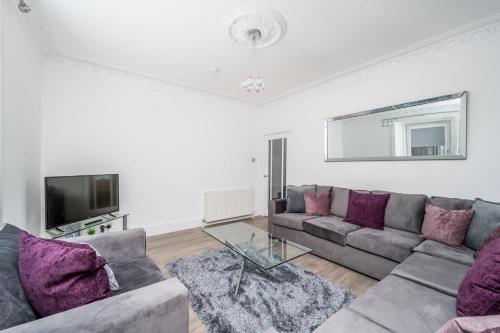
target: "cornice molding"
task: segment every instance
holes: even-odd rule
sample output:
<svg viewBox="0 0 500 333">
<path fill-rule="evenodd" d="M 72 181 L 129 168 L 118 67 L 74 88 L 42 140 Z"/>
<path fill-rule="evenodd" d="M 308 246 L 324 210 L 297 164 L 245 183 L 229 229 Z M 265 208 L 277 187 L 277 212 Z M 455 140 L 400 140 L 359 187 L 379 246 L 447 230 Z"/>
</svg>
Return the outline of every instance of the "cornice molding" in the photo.
<svg viewBox="0 0 500 333">
<path fill-rule="evenodd" d="M 198 99 L 224 101 L 230 103 L 242 103 L 253 106 L 259 105 L 256 103 L 222 94 L 214 91 L 210 91 L 206 89 L 185 84 L 174 82 L 146 74 L 131 71 L 126 69 L 122 69 L 111 66 L 103 65 L 69 56 L 62 55 L 58 53 L 50 52 L 47 58 L 50 62 L 70 68 L 86 72 L 103 75 L 112 78 L 118 78 L 152 86 L 165 88 L 175 92 L 176 95 L 189 95 Z"/>
<path fill-rule="evenodd" d="M 162 86 L 181 94 L 194 94 L 198 97 L 224 99 L 234 102 L 239 102 L 251 105 L 264 105 L 276 102 L 285 98 L 301 98 L 337 87 L 355 84 L 374 77 L 406 68 L 437 58 L 455 53 L 499 38 L 500 34 L 500 15 L 495 15 L 472 23 L 458 29 L 386 55 L 382 57 L 361 65 L 334 74 L 323 79 L 290 91 L 279 96 L 259 102 L 242 99 L 207 89 L 150 75 L 116 67 L 111 65 L 99 64 L 95 62 L 61 54 L 51 48 L 36 15 L 37 5 L 34 1 L 27 2 L 36 9 L 29 14 L 19 14 L 31 32 L 35 41 L 39 45 L 42 52 L 49 59 L 59 64 L 90 72 Z M 16 0 L 10 0 L 11 4 L 15 6 Z"/>
<path fill-rule="evenodd" d="M 263 105 L 273 103 L 288 97 L 295 97 L 300 98 L 337 87 L 355 84 L 377 76 L 389 73 L 409 67 L 437 58 L 452 54 L 499 38 L 500 36 L 500 20 L 496 16 L 497 20 L 461 33 L 430 43 L 422 43 L 426 46 L 414 47 L 410 47 L 385 56 L 378 60 L 346 70 L 319 81 L 294 90 L 277 97 L 264 101 Z"/>
</svg>

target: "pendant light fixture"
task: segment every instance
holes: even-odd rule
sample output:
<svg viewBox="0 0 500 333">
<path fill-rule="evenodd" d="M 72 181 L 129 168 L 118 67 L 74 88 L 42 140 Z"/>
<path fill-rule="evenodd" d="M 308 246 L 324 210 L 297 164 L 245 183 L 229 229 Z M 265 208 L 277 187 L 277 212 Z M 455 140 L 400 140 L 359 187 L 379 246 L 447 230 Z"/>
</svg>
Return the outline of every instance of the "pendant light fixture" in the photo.
<svg viewBox="0 0 500 333">
<path fill-rule="evenodd" d="M 272 46 L 285 36 L 287 27 L 285 19 L 278 12 L 266 8 L 256 7 L 244 7 L 231 13 L 228 20 L 228 30 L 230 38 L 237 44 L 250 49 L 250 57 L 249 76 L 240 82 L 240 86 L 245 92 L 252 93 L 261 93 L 266 87 L 266 83 L 257 72 L 256 63 L 256 57 L 257 49 Z"/>
<path fill-rule="evenodd" d="M 245 79 L 241 83 L 241 88 L 249 93 L 259 93 L 265 89 L 265 83 L 263 79 L 259 76 L 255 76 L 255 72 L 256 48 L 256 42 L 260 39 L 262 35 L 260 30 L 256 29 L 248 30 L 248 36 L 251 41 L 250 60 L 250 75 Z"/>
</svg>

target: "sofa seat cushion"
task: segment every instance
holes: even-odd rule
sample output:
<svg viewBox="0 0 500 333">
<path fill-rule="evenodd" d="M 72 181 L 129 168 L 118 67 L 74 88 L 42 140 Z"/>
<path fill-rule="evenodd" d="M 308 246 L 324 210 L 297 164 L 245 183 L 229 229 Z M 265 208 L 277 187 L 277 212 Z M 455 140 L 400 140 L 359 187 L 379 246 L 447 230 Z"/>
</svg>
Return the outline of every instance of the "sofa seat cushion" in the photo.
<svg viewBox="0 0 500 333">
<path fill-rule="evenodd" d="M 391 274 L 378 283 L 350 304 L 349 308 L 370 320 L 394 332 L 417 333 L 433 333 L 438 329 L 447 321 L 456 316 L 456 309 L 455 298 L 411 281 Z"/>
<path fill-rule="evenodd" d="M 324 239 L 329 240 L 341 245 L 346 245 L 347 235 L 348 233 L 362 228 L 360 226 L 342 221 L 342 218 L 335 216 L 327 216 L 325 217 L 320 217 L 310 220 L 305 221 L 303 225 L 304 231 L 310 234 Z"/>
<path fill-rule="evenodd" d="M 280 213 L 282 214 L 277 214 L 273 216 L 273 223 L 282 226 L 293 229 L 303 231 L 303 223 L 304 221 L 316 218 L 317 217 L 299 213 Z"/>
<path fill-rule="evenodd" d="M 369 228 L 364 228 L 352 232 L 347 235 L 347 245 L 393 260 L 397 262 L 401 262 L 410 256 L 412 249 L 422 241 L 420 235 L 392 228 L 384 228 L 384 230 L 377 230 Z"/>
<path fill-rule="evenodd" d="M 458 289 L 460 284 L 470 267 L 456 262 L 436 257 L 421 253 L 415 253 L 407 259 L 393 270 L 391 274 L 396 275 L 439 291 L 451 296 L 456 297 L 458 293 Z"/>
<path fill-rule="evenodd" d="M 474 261 L 474 250 L 468 248 L 464 246 L 458 247 L 454 247 L 441 243 L 431 240 L 426 240 L 413 249 L 414 252 L 418 252 L 445 259 L 457 262 L 466 265 L 471 265 Z"/>
<path fill-rule="evenodd" d="M 36 315 L 25 295 L 20 279 L 18 266 L 19 258 L 19 240 L 20 229 L 9 224 L 5 224 L 1 226 L 0 235 L 0 256 L 1 260 L 0 267 L 0 330 L 32 321 L 37 319 Z"/>
<path fill-rule="evenodd" d="M 113 296 L 137 289 L 159 282 L 165 280 L 165 277 L 158 267 L 148 255 L 141 257 L 116 261 L 109 263 L 110 267 L 111 267 L 120 286 L 118 291 L 113 292 Z"/>
<path fill-rule="evenodd" d="M 351 333 L 355 332 L 372 333 L 389 333 L 390 331 L 353 311 L 348 309 L 342 309 L 335 313 L 324 322 L 315 330 L 312 332 L 317 333 L 329 333 L 333 332 L 338 333 Z"/>
</svg>

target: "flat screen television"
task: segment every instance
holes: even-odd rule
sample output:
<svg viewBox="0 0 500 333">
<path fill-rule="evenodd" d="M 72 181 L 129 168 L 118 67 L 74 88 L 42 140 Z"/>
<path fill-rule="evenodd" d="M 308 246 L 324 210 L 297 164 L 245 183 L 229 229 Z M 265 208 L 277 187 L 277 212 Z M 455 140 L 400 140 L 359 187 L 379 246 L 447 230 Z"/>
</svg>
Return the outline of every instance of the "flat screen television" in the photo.
<svg viewBox="0 0 500 333">
<path fill-rule="evenodd" d="M 51 229 L 75 222 L 115 212 L 119 210 L 119 174 L 105 174 L 103 175 L 90 175 L 51 177 L 45 177 L 45 195 L 46 229 Z"/>
</svg>

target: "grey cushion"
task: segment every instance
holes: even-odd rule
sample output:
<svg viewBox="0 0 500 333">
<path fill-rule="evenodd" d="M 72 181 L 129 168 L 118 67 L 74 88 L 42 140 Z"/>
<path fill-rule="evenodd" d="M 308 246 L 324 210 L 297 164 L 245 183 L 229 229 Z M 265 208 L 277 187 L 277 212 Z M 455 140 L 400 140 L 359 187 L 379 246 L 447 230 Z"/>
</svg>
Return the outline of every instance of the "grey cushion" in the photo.
<svg viewBox="0 0 500 333">
<path fill-rule="evenodd" d="M 347 235 L 348 233 L 362 228 L 360 226 L 342 221 L 342 218 L 335 216 L 326 216 L 324 217 L 320 217 L 310 220 L 304 222 L 303 227 L 304 231 L 321 238 L 329 240 L 341 245 L 346 245 Z"/>
<path fill-rule="evenodd" d="M 407 194 L 378 191 L 373 191 L 373 193 L 389 193 L 391 195 L 386 207 L 384 222 L 385 226 L 415 233 L 420 233 L 425 213 L 425 207 L 427 199 L 427 195 L 415 194 Z"/>
<path fill-rule="evenodd" d="M 473 254 L 474 256 L 475 251 L 471 249 L 464 246 L 460 247 L 454 247 L 438 242 L 431 240 L 426 240 L 420 244 L 420 245 L 413 249 L 413 251 L 427 254 L 433 256 L 457 262 L 466 265 L 471 265 L 474 261 Z"/>
<path fill-rule="evenodd" d="M 330 210 L 332 214 L 343 218 L 346 216 L 347 210 L 349 193 L 349 189 L 337 187 L 334 187 L 332 191 L 332 195 L 333 194 L 331 203 Z"/>
<path fill-rule="evenodd" d="M 22 230 L 10 224 L 6 224 L 0 232 L 0 314 L 0 330 L 13 326 L 22 324 L 36 319 L 36 315 L 24 294 L 24 291 L 19 278 L 19 270 L 18 266 L 19 260 L 19 234 Z"/>
<path fill-rule="evenodd" d="M 273 223 L 282 226 L 290 228 L 297 230 L 303 230 L 303 223 L 305 220 L 309 220 L 315 218 L 315 216 L 312 216 L 299 213 L 283 213 L 281 214 L 277 214 L 273 216 Z"/>
<path fill-rule="evenodd" d="M 292 213 L 304 213 L 305 211 L 304 192 L 316 192 L 317 185 L 308 185 L 296 186 L 288 185 L 287 188 L 287 212 Z"/>
<path fill-rule="evenodd" d="M 407 259 L 393 270 L 392 274 L 399 276 L 420 284 L 431 288 L 449 295 L 455 297 L 457 296 L 459 286 L 470 267 L 456 262 L 436 257 L 421 253 L 415 253 Z"/>
<path fill-rule="evenodd" d="M 438 197 L 434 196 L 430 198 L 429 197 L 429 202 L 436 206 L 446 209 L 451 210 L 466 210 L 471 209 L 474 203 L 474 201 L 466 199 L 451 198 L 443 197 Z"/>
<path fill-rule="evenodd" d="M 375 323 L 369 320 L 355 312 L 348 309 L 342 309 L 335 313 L 318 327 L 317 329 L 312 332 L 317 333 L 353 333 L 357 332 L 364 333 L 388 333 L 390 331 Z"/>
<path fill-rule="evenodd" d="M 121 260 L 109 263 L 110 267 L 111 267 L 120 286 L 120 290 L 113 292 L 113 296 L 140 288 L 165 280 L 164 275 L 150 257 L 144 255 L 143 257 Z"/>
<path fill-rule="evenodd" d="M 472 249 L 477 250 L 495 228 L 500 227 L 500 204 L 486 201 L 477 198 L 473 205 L 474 213 L 473 217 L 466 235 L 464 244 Z"/>
<path fill-rule="evenodd" d="M 333 215 L 338 216 L 343 218 L 346 216 L 348 205 L 349 193 L 350 189 L 338 187 L 333 187 L 332 194 L 332 198 L 331 203 L 330 210 Z M 355 190 L 356 192 L 365 193 L 370 193 L 369 191 L 361 190 Z"/>
<path fill-rule="evenodd" d="M 416 333 L 433 333 L 438 329 L 448 320 L 456 316 L 456 303 L 455 298 L 408 280 L 393 275 L 389 275 L 362 295 L 349 306 L 349 308 L 381 326 L 395 332 Z"/>
<path fill-rule="evenodd" d="M 384 230 L 379 230 L 368 228 L 364 228 L 352 232 L 347 235 L 347 244 L 353 247 L 388 258 L 397 262 L 401 262 L 411 255 L 411 250 L 423 240 L 420 235 L 392 228 L 384 228 Z"/>
<path fill-rule="evenodd" d="M 0 267 L 0 330 L 32 321 L 36 319 L 35 313 L 26 298 L 20 281 L 18 268 L 19 254 L 18 242 L 20 229 L 7 223 L 0 232 L 0 259 L 1 257 Z"/>
</svg>

